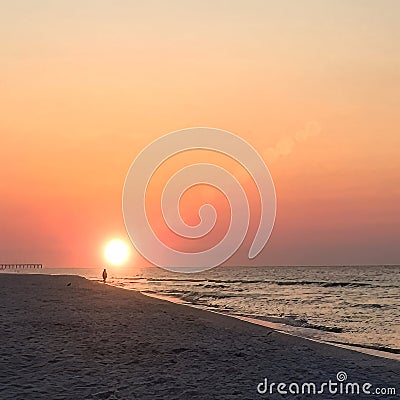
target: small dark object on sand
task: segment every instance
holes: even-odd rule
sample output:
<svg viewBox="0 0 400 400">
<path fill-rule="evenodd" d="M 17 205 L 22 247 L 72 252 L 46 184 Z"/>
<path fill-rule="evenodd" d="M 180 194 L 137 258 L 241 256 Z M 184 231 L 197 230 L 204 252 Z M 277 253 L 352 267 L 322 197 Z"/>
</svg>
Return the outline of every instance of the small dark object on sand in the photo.
<svg viewBox="0 0 400 400">
<path fill-rule="evenodd" d="M 68 285 L 66 286 L 71 286 L 71 282 L 70 282 L 66 284 Z"/>
</svg>

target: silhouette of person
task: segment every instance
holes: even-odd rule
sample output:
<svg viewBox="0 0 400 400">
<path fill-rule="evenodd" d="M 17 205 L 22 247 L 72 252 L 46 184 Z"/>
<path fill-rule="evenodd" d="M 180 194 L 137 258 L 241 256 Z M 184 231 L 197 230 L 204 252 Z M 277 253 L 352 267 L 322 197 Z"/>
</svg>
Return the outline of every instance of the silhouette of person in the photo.
<svg viewBox="0 0 400 400">
<path fill-rule="evenodd" d="M 104 269 L 102 275 L 104 284 L 105 283 L 106 283 L 107 276 L 107 272 L 106 269 Z"/>
</svg>

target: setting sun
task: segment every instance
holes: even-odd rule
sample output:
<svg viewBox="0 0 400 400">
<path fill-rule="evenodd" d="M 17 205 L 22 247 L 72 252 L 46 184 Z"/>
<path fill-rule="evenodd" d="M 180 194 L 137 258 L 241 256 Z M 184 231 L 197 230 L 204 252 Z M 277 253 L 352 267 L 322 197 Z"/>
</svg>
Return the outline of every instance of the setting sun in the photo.
<svg viewBox="0 0 400 400">
<path fill-rule="evenodd" d="M 129 254 L 129 248 L 127 244 L 123 241 L 119 239 L 114 239 L 107 244 L 105 250 L 105 257 L 111 264 L 116 265 L 120 265 L 127 261 Z"/>
</svg>

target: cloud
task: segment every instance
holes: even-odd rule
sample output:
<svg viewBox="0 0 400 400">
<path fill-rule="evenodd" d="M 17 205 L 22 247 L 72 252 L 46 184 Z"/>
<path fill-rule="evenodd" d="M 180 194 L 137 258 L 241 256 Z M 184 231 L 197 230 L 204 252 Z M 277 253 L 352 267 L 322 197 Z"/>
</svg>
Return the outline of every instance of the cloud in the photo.
<svg viewBox="0 0 400 400">
<path fill-rule="evenodd" d="M 301 131 L 297 132 L 295 136 L 296 140 L 300 143 L 311 137 L 316 136 L 320 134 L 322 130 L 320 125 L 318 122 L 314 121 L 309 121 Z"/>
<path fill-rule="evenodd" d="M 263 154 L 268 162 L 273 162 L 281 156 L 285 156 L 290 154 L 293 150 L 297 143 L 301 143 L 312 137 L 319 135 L 322 131 L 321 127 L 319 123 L 315 121 L 310 121 L 306 123 L 303 129 L 297 132 L 292 136 L 282 138 L 275 146 L 266 149 Z"/>
</svg>

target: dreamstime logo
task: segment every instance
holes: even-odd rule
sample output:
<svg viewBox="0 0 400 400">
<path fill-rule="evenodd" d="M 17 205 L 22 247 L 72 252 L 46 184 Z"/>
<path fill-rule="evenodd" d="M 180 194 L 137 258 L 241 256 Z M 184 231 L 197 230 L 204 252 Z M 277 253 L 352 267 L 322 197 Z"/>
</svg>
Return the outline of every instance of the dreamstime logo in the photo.
<svg viewBox="0 0 400 400">
<path fill-rule="evenodd" d="M 272 232 L 276 213 L 276 199 L 273 181 L 268 169 L 258 152 L 248 143 L 239 137 L 226 131 L 212 128 L 188 128 L 171 133 L 159 138 L 143 149 L 132 164 L 126 177 L 123 193 L 123 216 L 127 231 L 134 246 L 150 262 L 165 269 L 176 272 L 199 272 L 218 266 L 234 254 L 242 243 L 249 229 L 250 217 L 250 209 L 245 190 L 235 176 L 220 166 L 208 163 L 195 163 L 181 169 L 170 178 L 163 189 L 161 196 L 161 204 L 162 216 L 170 231 L 174 234 L 187 239 L 202 239 L 214 228 L 218 216 L 213 204 L 204 204 L 197 210 L 200 222 L 194 226 L 187 224 L 182 218 L 179 207 L 181 198 L 187 190 L 197 185 L 206 184 L 219 190 L 227 199 L 230 209 L 230 224 L 224 237 L 214 246 L 205 250 L 194 252 L 179 251 L 166 245 L 157 235 L 150 224 L 146 209 L 146 197 L 150 180 L 163 163 L 179 153 L 191 150 L 205 150 L 220 153 L 234 160 L 247 170 L 257 188 L 260 200 L 260 213 L 257 230 L 248 253 L 250 259 L 258 255 L 266 244 Z"/>
<path fill-rule="evenodd" d="M 288 383 L 280 382 L 270 382 L 267 377 L 257 385 L 257 392 L 261 395 L 271 395 L 275 394 L 284 395 L 314 395 L 329 394 L 334 395 L 338 394 L 355 395 L 377 395 L 381 396 L 390 395 L 396 395 L 396 387 L 374 387 L 371 383 L 367 382 L 360 383 L 356 382 L 347 382 L 348 377 L 346 372 L 340 370 L 336 375 L 336 379 L 330 379 L 327 381 L 318 383 L 312 382 L 305 382 L 301 383 L 295 382 Z"/>
<path fill-rule="evenodd" d="M 337 381 L 339 382 L 343 382 L 347 380 L 347 373 L 343 371 L 339 371 L 336 376 Z"/>
</svg>

